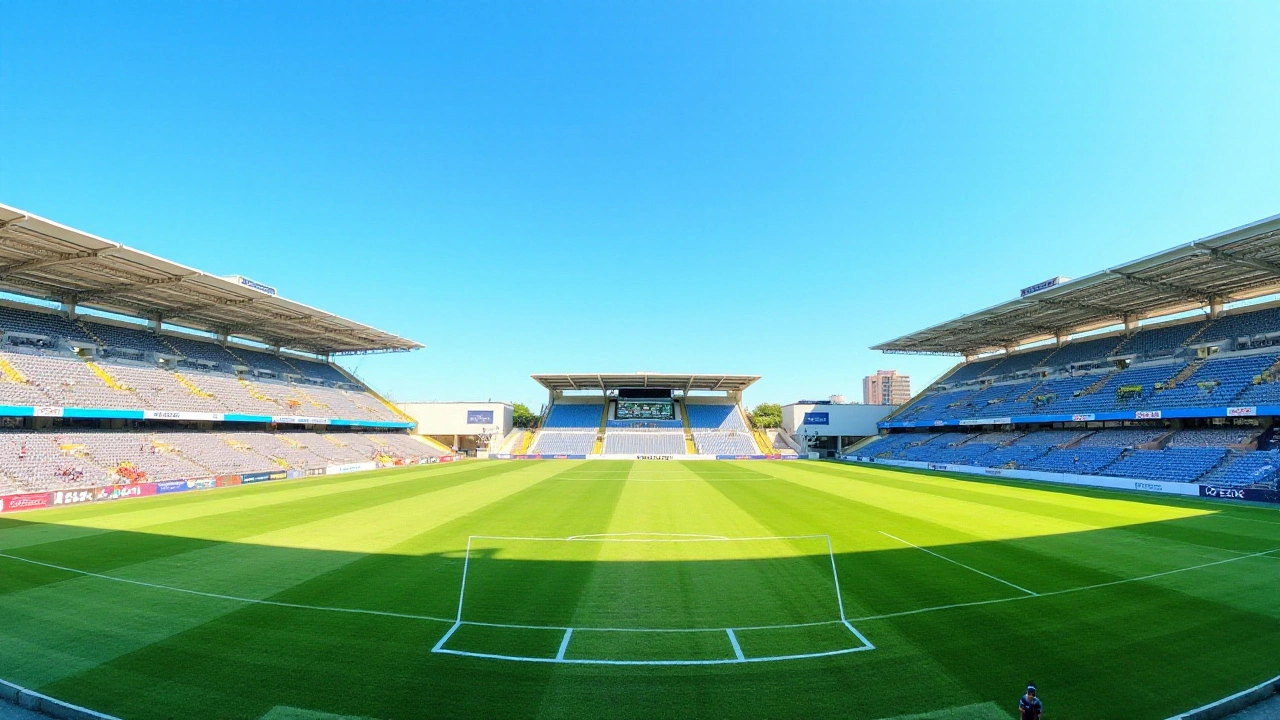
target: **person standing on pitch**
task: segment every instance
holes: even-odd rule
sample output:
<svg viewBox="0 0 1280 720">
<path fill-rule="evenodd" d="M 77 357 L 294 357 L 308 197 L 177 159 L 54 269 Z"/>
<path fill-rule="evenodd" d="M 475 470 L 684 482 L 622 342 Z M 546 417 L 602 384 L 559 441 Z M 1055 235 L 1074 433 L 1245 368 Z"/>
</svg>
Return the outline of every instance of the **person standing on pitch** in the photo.
<svg viewBox="0 0 1280 720">
<path fill-rule="evenodd" d="M 1028 684 L 1025 695 L 1021 697 L 1018 704 L 1021 720 L 1041 720 L 1043 708 L 1042 704 L 1037 695 L 1037 690 L 1034 684 Z"/>
</svg>

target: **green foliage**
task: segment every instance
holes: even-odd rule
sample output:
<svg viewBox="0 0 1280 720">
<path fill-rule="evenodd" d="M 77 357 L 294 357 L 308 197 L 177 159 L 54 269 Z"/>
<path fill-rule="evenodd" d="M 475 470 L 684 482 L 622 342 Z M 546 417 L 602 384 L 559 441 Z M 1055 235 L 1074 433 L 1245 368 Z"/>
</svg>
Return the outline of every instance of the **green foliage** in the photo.
<svg viewBox="0 0 1280 720">
<path fill-rule="evenodd" d="M 781 405 L 774 403 L 760 403 L 749 414 L 749 418 L 753 426 L 759 428 L 774 428 L 781 427 L 782 423 L 782 410 Z"/>
<path fill-rule="evenodd" d="M 541 417 L 534 413 L 524 403 L 515 403 L 513 406 L 513 427 L 527 429 L 534 426 Z"/>
</svg>

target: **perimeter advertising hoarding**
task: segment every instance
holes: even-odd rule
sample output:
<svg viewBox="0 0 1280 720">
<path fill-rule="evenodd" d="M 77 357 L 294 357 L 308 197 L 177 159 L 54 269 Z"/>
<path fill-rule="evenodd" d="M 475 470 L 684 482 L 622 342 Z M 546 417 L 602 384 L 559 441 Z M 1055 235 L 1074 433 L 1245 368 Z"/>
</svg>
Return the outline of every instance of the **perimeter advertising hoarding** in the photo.
<svg viewBox="0 0 1280 720">
<path fill-rule="evenodd" d="M 66 491 L 57 491 L 50 493 L 49 505 L 54 506 L 60 506 L 80 504 L 92 502 L 95 500 L 95 491 L 91 490 L 68 490 Z"/>
<path fill-rule="evenodd" d="M 177 481 L 168 481 L 156 483 L 156 490 L 157 494 L 167 494 L 187 491 L 191 489 L 186 480 L 179 480 Z"/>
<path fill-rule="evenodd" d="M 157 494 L 158 489 L 156 483 L 140 483 L 142 484 L 108 486 L 104 487 L 99 490 L 99 500 L 115 500 L 129 498 L 149 496 Z"/>
<path fill-rule="evenodd" d="M 12 512 L 45 508 L 50 505 L 50 493 L 34 493 L 0 497 L 0 512 Z"/>
<path fill-rule="evenodd" d="M 1280 503 L 1280 491 L 1272 490 L 1210 485 L 1200 485 L 1200 492 L 1202 497 L 1229 500 L 1243 500 L 1255 502 Z"/>
<path fill-rule="evenodd" d="M 241 475 L 224 475 L 215 477 L 215 487 L 223 487 L 236 486 L 241 484 Z"/>
</svg>

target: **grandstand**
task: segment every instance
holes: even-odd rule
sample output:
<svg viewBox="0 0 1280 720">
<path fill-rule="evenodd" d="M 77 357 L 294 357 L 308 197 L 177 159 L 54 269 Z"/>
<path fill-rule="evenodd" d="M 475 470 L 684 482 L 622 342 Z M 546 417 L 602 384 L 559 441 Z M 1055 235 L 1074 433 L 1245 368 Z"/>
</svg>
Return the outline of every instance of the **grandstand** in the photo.
<svg viewBox="0 0 1280 720">
<path fill-rule="evenodd" d="M 347 464 L 397 464 L 437 460 L 446 453 L 405 433 L 413 423 L 370 388 L 332 361 L 340 355 L 413 350 L 419 344 L 283 298 L 264 285 L 211 276 L 0 204 L 0 336 L 0 494 L 174 481 L 247 473 L 317 474 Z"/>
<path fill-rule="evenodd" d="M 1280 222 L 1280 215 L 1075 280 L 1025 292 L 1023 297 L 874 347 L 886 352 L 957 354 L 966 359 L 880 424 L 882 436 L 856 448 L 852 455 L 870 459 L 1255 488 L 1275 490 L 1277 463 L 1272 427 L 1280 408 Z"/>
<path fill-rule="evenodd" d="M 619 458 L 656 457 L 755 458 L 795 456 L 793 449 L 776 450 L 771 442 L 750 429 L 740 402 L 743 390 L 759 379 L 753 376 L 635 373 L 631 374 L 566 374 L 532 376 L 550 393 L 544 421 L 523 457 L 561 456 Z"/>
</svg>

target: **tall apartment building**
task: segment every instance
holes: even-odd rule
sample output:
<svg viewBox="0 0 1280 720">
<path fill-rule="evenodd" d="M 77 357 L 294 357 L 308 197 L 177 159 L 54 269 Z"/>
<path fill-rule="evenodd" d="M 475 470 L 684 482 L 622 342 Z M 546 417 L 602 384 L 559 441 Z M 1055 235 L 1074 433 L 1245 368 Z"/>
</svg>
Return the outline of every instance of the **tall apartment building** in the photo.
<svg viewBox="0 0 1280 720">
<path fill-rule="evenodd" d="M 900 405 L 909 401 L 912 396 L 909 376 L 901 374 L 894 370 L 881 370 L 872 375 L 866 376 L 863 381 L 864 404 L 887 405 Z"/>
</svg>

